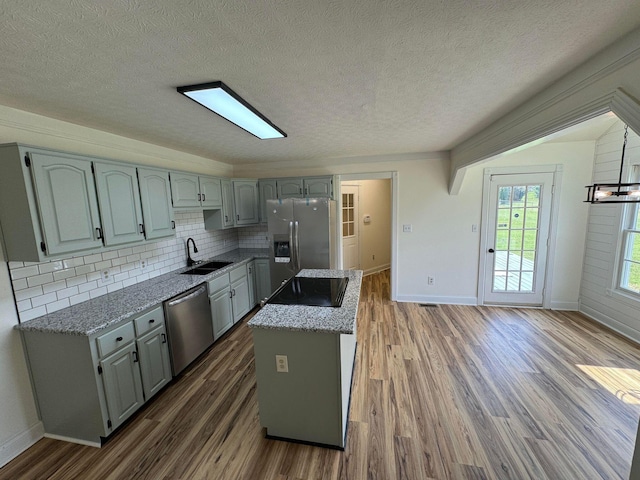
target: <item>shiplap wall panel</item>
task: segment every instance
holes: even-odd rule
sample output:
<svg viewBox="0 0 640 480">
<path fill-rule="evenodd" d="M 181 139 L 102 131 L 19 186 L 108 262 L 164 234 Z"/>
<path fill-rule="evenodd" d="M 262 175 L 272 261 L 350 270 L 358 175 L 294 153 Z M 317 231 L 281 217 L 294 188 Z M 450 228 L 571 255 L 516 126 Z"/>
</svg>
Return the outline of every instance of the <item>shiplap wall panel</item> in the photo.
<svg viewBox="0 0 640 480">
<path fill-rule="evenodd" d="M 580 295 L 580 310 L 601 322 L 640 342 L 640 296 L 637 300 L 630 296 L 619 295 L 616 291 L 617 282 L 615 265 L 619 255 L 622 216 L 624 205 L 590 205 L 583 271 Z M 593 173 L 593 181 L 599 183 L 614 183 L 618 181 L 624 126 L 622 122 L 616 122 L 596 143 Z M 627 182 L 630 166 L 640 164 L 640 137 L 630 130 L 625 156 L 626 167 L 622 180 Z"/>
</svg>

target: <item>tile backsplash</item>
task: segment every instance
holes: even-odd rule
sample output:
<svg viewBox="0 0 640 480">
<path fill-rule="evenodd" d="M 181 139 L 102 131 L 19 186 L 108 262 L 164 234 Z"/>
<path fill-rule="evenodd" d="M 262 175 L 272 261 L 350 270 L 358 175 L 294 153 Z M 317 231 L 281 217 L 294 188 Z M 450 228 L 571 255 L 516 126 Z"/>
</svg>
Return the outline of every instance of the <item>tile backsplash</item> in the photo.
<svg viewBox="0 0 640 480">
<path fill-rule="evenodd" d="M 123 288 L 186 266 L 186 238 L 193 237 L 199 252 L 191 255 L 195 260 L 209 258 L 239 248 L 268 248 L 266 227 L 259 226 L 213 231 L 205 230 L 202 212 L 175 212 L 176 237 L 134 246 L 125 246 L 98 253 L 39 263 L 25 262 L 8 262 L 20 320 L 25 321 Z"/>
</svg>

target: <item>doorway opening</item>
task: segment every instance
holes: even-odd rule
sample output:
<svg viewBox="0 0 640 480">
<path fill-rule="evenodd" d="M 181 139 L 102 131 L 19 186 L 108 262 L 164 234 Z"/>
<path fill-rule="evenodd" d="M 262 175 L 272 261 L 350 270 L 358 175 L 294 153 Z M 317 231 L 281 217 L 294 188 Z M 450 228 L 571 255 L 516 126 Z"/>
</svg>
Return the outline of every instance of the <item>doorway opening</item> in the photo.
<svg viewBox="0 0 640 480">
<path fill-rule="evenodd" d="M 344 269 L 356 269 L 363 270 L 365 276 L 391 269 L 391 296 L 395 299 L 394 282 L 394 224 L 395 220 L 394 209 L 396 202 L 394 198 L 394 184 L 397 180 L 397 174 L 393 172 L 386 173 L 342 175 L 338 182 L 339 188 L 336 198 L 340 200 L 339 209 L 339 265 Z"/>
</svg>

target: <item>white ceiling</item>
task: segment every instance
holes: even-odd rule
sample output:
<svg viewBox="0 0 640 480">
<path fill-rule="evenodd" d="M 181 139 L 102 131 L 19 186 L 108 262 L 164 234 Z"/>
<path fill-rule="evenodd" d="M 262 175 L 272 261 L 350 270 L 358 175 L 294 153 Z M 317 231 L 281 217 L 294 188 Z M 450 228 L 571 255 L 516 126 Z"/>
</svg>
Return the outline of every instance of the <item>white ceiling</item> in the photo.
<svg viewBox="0 0 640 480">
<path fill-rule="evenodd" d="M 445 0 L 296 0 L 258 0 L 247 2 L 228 0 L 46 0 L 3 0 L 0 4 L 0 104 L 18 108 L 233 164 L 440 151 L 452 148 L 640 24 L 638 0 Z M 178 94 L 174 87 L 221 79 L 288 134 L 288 138 L 260 141 Z"/>
</svg>

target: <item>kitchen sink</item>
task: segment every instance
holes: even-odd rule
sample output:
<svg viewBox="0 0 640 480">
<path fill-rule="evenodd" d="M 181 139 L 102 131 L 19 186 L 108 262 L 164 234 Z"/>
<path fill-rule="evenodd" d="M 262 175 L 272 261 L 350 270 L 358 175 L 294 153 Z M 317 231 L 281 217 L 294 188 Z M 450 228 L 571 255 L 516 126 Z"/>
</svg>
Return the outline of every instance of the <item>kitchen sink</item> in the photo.
<svg viewBox="0 0 640 480">
<path fill-rule="evenodd" d="M 199 264 L 195 267 L 180 274 L 199 275 L 206 275 L 211 273 L 214 271 L 224 267 L 234 262 L 213 261 L 202 264 Z"/>
</svg>

